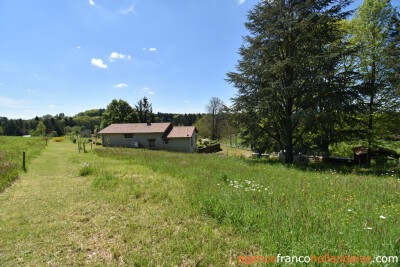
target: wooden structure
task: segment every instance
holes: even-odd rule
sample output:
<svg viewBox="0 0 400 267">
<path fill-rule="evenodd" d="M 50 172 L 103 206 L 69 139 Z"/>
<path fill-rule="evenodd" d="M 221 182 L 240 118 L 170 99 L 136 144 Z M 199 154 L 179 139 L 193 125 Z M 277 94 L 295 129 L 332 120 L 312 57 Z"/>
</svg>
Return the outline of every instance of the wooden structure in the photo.
<svg viewBox="0 0 400 267">
<path fill-rule="evenodd" d="M 384 164 L 389 160 L 396 160 L 398 161 L 400 157 L 400 154 L 393 150 L 387 148 L 381 147 L 374 147 L 370 149 L 369 148 L 360 146 L 361 147 L 355 147 L 351 150 L 353 150 L 354 158 L 354 163 L 360 165 L 366 165 L 368 164 L 370 159 L 375 159 L 377 164 Z"/>
</svg>

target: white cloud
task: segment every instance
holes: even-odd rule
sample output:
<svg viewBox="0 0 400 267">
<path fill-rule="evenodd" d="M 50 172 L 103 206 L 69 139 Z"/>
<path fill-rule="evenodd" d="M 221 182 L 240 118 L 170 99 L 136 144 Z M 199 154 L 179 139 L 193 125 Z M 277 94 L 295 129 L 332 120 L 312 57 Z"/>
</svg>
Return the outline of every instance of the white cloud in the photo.
<svg viewBox="0 0 400 267">
<path fill-rule="evenodd" d="M 93 0 L 89 0 L 89 4 L 93 6 L 95 6 L 95 4 Z"/>
<path fill-rule="evenodd" d="M 156 94 L 152 91 L 150 91 L 150 89 L 146 87 L 145 87 L 141 89 L 143 90 L 142 91 L 146 93 L 147 94 L 152 95 Z"/>
<path fill-rule="evenodd" d="M 15 108 L 23 108 L 23 105 L 22 105 L 24 101 L 22 100 L 16 100 L 6 97 L 4 97 L 0 96 L 0 107 Z"/>
<path fill-rule="evenodd" d="M 77 46 L 76 49 L 81 49 L 81 46 Z"/>
<path fill-rule="evenodd" d="M 142 48 L 143 51 L 156 52 L 157 50 L 157 48 Z"/>
<path fill-rule="evenodd" d="M 118 84 L 114 85 L 115 88 L 121 88 L 128 87 L 128 85 L 123 83 Z"/>
<path fill-rule="evenodd" d="M 120 53 L 114 52 L 112 52 L 108 59 L 111 62 L 115 62 L 116 59 L 120 59 L 129 60 L 131 59 L 131 56 L 129 55 L 124 55 Z"/>
<path fill-rule="evenodd" d="M 136 14 L 134 5 L 132 3 L 132 5 L 125 9 L 123 9 L 119 12 L 122 14 L 126 15 L 130 13 Z"/>
<path fill-rule="evenodd" d="M 57 107 L 53 104 L 52 104 L 48 107 L 53 108 Z"/>
<path fill-rule="evenodd" d="M 106 64 L 105 65 L 102 59 L 98 59 L 92 58 L 91 63 L 93 65 L 100 68 L 104 68 L 104 69 L 108 67 Z"/>
<path fill-rule="evenodd" d="M 240 5 L 244 4 L 246 0 L 238 0 L 238 4 Z"/>
<path fill-rule="evenodd" d="M 191 103 L 191 101 L 187 100 L 185 100 L 184 103 Z"/>
</svg>

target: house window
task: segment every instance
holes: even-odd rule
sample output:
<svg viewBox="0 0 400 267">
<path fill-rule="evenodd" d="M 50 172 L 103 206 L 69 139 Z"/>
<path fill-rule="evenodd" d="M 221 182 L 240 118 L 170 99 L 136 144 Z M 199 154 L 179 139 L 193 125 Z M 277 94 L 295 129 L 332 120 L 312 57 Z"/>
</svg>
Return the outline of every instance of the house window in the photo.
<svg viewBox="0 0 400 267">
<path fill-rule="evenodd" d="M 155 148 L 155 143 L 156 139 L 148 139 L 149 144 L 149 148 L 151 149 Z"/>
<path fill-rule="evenodd" d="M 164 139 L 164 144 L 167 145 L 169 140 L 168 139 Z"/>
<path fill-rule="evenodd" d="M 133 134 L 125 134 L 125 136 L 124 134 L 125 138 L 133 138 Z"/>
</svg>

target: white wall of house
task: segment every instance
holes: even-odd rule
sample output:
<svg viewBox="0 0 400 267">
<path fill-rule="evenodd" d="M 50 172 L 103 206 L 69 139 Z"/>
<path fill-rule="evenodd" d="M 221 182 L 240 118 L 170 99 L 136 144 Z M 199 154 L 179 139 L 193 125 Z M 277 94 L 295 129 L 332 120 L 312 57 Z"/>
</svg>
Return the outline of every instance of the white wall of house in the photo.
<svg viewBox="0 0 400 267">
<path fill-rule="evenodd" d="M 165 150 L 175 151 L 182 152 L 192 152 L 190 144 L 190 138 L 174 138 L 168 140 L 168 144 L 165 145 Z"/>
<path fill-rule="evenodd" d="M 196 151 L 196 133 L 193 134 L 192 138 L 171 138 L 166 142 L 162 138 L 163 134 L 159 133 L 145 133 L 141 134 L 133 134 L 132 139 L 131 136 L 123 134 L 102 134 L 103 142 L 103 146 L 134 147 L 134 142 L 139 142 L 139 146 L 142 147 L 149 148 L 149 139 L 155 139 L 155 145 L 154 149 L 159 150 L 165 150 L 181 152 L 187 152 L 191 153 Z"/>
<path fill-rule="evenodd" d="M 197 138 L 196 137 L 196 133 L 194 132 L 191 138 L 187 137 L 188 138 L 174 138 L 168 139 L 168 144 L 166 144 L 164 149 L 166 150 L 182 152 L 186 152 L 191 153 L 196 152 L 196 142 Z"/>
<path fill-rule="evenodd" d="M 145 134 L 133 134 L 132 139 L 130 136 L 123 134 L 103 134 L 103 145 L 106 146 L 114 146 L 129 147 L 133 147 L 135 142 L 138 142 L 140 147 L 150 148 L 149 147 L 149 139 L 154 139 L 155 141 L 155 145 L 154 149 L 162 149 L 165 147 L 164 146 L 161 133 L 147 133 Z"/>
</svg>

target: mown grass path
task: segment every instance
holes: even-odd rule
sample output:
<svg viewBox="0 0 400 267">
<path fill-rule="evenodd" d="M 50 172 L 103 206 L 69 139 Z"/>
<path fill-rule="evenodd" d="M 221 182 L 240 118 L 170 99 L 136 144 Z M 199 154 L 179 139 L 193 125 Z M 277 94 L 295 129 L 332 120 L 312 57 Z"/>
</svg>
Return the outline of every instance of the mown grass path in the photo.
<svg viewBox="0 0 400 267">
<path fill-rule="evenodd" d="M 28 173 L 24 173 L 17 181 L 0 196 L 0 236 L 2 236 L 0 243 L 0 261 L 4 264 L 50 264 L 56 257 L 56 253 L 60 253 L 63 247 L 68 246 L 68 233 L 72 224 L 67 215 L 71 206 L 86 201 L 79 197 L 85 193 L 87 183 L 80 178 L 76 176 L 76 166 L 71 165 L 69 161 L 69 154 L 73 153 L 74 147 L 58 144 L 51 144 L 41 155 L 31 163 Z"/>
<path fill-rule="evenodd" d="M 50 143 L 43 153 L 30 164 L 29 172 L 24 174 L 0 196 L 0 266 L 69 266 L 73 265 L 152 266 L 191 266 L 203 261 L 208 264 L 212 262 L 218 265 L 234 264 L 237 255 L 233 255 L 233 251 L 243 246 L 240 237 L 235 236 L 228 230 L 219 229 L 212 220 L 185 212 L 184 187 L 175 178 L 155 173 L 144 166 L 130 164 L 127 162 L 98 157 L 93 153 L 79 153 L 73 144 L 67 143 Z M 79 170 L 83 163 L 88 163 L 96 169 L 102 169 L 97 174 L 84 177 L 79 177 Z M 113 183 L 114 179 L 118 179 L 118 183 Z M 107 178 L 112 173 L 112 179 Z"/>
</svg>

